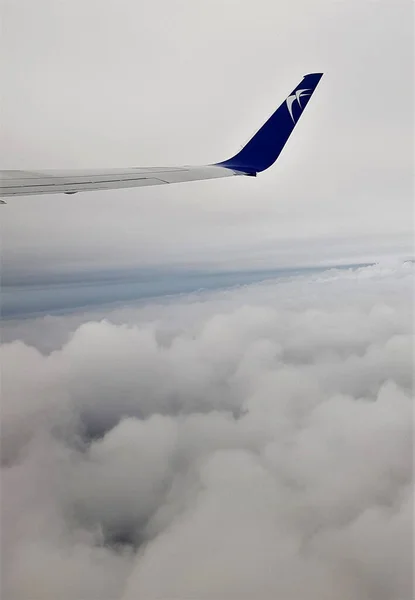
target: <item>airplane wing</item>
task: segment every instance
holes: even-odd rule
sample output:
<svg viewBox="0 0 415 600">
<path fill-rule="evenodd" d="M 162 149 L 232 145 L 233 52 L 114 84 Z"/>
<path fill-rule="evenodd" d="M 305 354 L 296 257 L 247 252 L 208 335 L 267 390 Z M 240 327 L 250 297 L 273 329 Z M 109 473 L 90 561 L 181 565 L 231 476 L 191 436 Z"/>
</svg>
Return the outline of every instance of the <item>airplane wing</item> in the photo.
<svg viewBox="0 0 415 600">
<path fill-rule="evenodd" d="M 244 147 L 233 157 L 224 161 L 204 166 L 160 167 L 95 170 L 72 170 L 26 171 L 12 170 L 0 171 L 0 197 L 5 197 L 54 193 L 72 194 L 85 191 L 147 186 L 241 175 L 254 176 L 270 167 L 277 159 L 319 82 L 322 76 L 321 72 L 305 75 L 300 83 Z"/>
</svg>

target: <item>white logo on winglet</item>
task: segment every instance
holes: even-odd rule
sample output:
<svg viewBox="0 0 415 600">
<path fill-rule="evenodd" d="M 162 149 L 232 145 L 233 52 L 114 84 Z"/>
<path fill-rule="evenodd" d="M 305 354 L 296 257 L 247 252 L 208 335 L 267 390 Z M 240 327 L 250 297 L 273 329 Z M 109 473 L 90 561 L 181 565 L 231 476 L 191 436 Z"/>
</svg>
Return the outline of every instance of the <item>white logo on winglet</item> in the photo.
<svg viewBox="0 0 415 600">
<path fill-rule="evenodd" d="M 297 101 L 300 108 L 302 109 L 301 102 L 301 98 L 304 96 L 310 96 L 311 94 L 311 90 L 310 88 L 308 89 L 300 89 L 298 90 L 293 94 L 288 97 L 286 101 L 287 107 L 294 124 L 296 123 L 296 122 L 293 115 L 293 106 L 294 101 Z"/>
</svg>

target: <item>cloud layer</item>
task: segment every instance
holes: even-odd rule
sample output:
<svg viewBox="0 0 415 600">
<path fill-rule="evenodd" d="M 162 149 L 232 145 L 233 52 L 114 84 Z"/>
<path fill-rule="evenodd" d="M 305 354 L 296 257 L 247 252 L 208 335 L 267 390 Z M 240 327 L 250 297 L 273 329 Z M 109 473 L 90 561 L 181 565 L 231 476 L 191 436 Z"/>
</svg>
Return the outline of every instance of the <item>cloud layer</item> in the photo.
<svg viewBox="0 0 415 600">
<path fill-rule="evenodd" d="M 15 340 L 0 347 L 3 376 L 2 431 L 2 590 L 6 600 L 173 599 L 285 599 L 392 600 L 412 598 L 412 337 L 412 267 L 411 263 L 298 277 L 142 307 L 119 309 L 102 321 L 95 315 L 54 318 L 52 329 L 61 331 L 59 339 L 50 339 L 47 353 L 38 341 L 47 337 L 48 318 L 15 327 Z"/>
</svg>

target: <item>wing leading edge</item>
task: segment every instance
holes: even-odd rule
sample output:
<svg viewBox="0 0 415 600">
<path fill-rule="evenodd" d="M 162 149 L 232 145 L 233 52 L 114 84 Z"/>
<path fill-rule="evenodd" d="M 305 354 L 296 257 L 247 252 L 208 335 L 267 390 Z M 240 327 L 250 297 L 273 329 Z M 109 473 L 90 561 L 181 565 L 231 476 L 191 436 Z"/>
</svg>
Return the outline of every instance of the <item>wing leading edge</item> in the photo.
<svg viewBox="0 0 415 600">
<path fill-rule="evenodd" d="M 228 160 L 205 166 L 189 166 L 166 168 L 136 168 L 97 170 L 47 171 L 20 171 L 16 170 L 0 171 L 0 197 L 4 197 L 53 193 L 62 193 L 71 194 L 84 191 L 138 187 L 226 177 L 239 175 L 254 176 L 270 167 L 277 159 L 322 77 L 321 72 L 307 75 L 244 147 L 241 151 Z"/>
</svg>

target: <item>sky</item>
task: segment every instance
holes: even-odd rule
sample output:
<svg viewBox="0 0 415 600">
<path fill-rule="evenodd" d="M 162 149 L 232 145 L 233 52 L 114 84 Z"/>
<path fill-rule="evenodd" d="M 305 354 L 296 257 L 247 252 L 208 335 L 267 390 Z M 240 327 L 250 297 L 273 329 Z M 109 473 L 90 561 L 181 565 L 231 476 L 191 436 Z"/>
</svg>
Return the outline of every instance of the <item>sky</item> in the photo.
<svg viewBox="0 0 415 600">
<path fill-rule="evenodd" d="M 413 3 L 408 0 L 288 1 L 260 0 L 254 5 L 246 0 L 155 0 L 151 2 L 111 1 L 2 0 L 2 169 L 72 168 L 202 164 L 223 160 L 238 150 L 308 72 L 324 72 L 324 76 L 302 120 L 275 165 L 256 179 L 209 181 L 152 189 L 112 191 L 78 195 L 16 198 L 2 209 L 3 264 L 4 278 L 10 273 L 76 272 L 103 269 L 166 264 L 219 269 L 267 268 L 328 262 L 365 262 L 393 253 L 407 257 L 413 254 Z"/>
<path fill-rule="evenodd" d="M 1 575 L 1 597 L 10 600 L 290 600 L 407 600 L 413 596 L 413 324 L 414 320 L 413 179 L 414 32 L 413 3 L 408 0 L 208 0 L 88 0 L 3 0 L 1 8 L 2 105 L 0 159 L 3 169 L 77 168 L 204 164 L 226 159 L 241 147 L 309 71 L 325 74 L 276 165 L 256 178 L 234 178 L 138 189 L 9 199 L 1 208 Z"/>
</svg>

